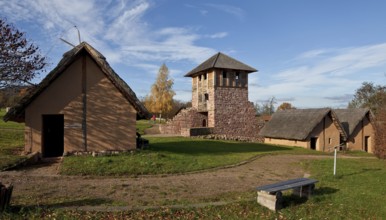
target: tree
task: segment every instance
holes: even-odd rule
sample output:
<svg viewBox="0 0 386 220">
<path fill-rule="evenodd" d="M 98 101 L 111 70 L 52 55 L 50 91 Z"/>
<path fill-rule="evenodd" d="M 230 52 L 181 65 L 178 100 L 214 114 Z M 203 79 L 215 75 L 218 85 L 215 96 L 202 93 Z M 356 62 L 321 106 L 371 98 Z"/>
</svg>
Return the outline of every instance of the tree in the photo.
<svg viewBox="0 0 386 220">
<path fill-rule="evenodd" d="M 0 19 L 0 88 L 3 88 L 13 86 L 18 86 L 27 84 L 32 85 L 31 80 L 36 77 L 39 71 L 44 69 L 47 64 L 44 56 L 40 55 L 39 48 L 26 40 L 25 33 L 21 32 L 11 25 L 6 23 L 5 19 Z"/>
<path fill-rule="evenodd" d="M 260 116 L 263 115 L 272 115 L 275 111 L 274 104 L 277 104 L 276 99 L 275 97 L 271 97 L 271 98 L 265 101 L 261 104 L 259 105 L 257 102 L 254 106 L 256 111 L 256 115 Z"/>
<path fill-rule="evenodd" d="M 21 98 L 25 96 L 25 95 L 28 91 L 29 87 L 23 86 L 16 86 L 12 87 L 9 87 L 1 89 L 0 90 L 0 108 L 10 107 L 15 105 L 19 102 Z"/>
<path fill-rule="evenodd" d="M 191 107 L 191 102 L 186 102 L 178 100 L 173 99 L 172 103 L 172 107 L 170 111 L 163 113 L 164 117 L 167 118 L 171 118 L 175 116 L 182 108 L 186 108 Z"/>
<path fill-rule="evenodd" d="M 380 107 L 384 106 L 386 103 L 386 88 L 385 86 L 377 85 L 372 84 L 374 83 L 368 82 L 363 82 L 361 88 L 357 89 L 353 99 L 349 102 L 348 107 L 349 108 L 368 108 L 372 110 L 374 114 L 377 114 Z"/>
<path fill-rule="evenodd" d="M 282 110 L 293 109 L 297 109 L 291 105 L 293 104 L 287 102 L 283 102 L 277 109 L 277 111 Z"/>
<path fill-rule="evenodd" d="M 174 83 L 172 79 L 169 79 L 169 71 L 166 65 L 164 63 L 160 68 L 155 82 L 152 86 L 150 95 L 145 97 L 145 105 L 148 110 L 153 113 L 159 113 L 160 119 L 163 113 L 169 112 L 172 108 L 173 102 L 173 97 L 176 93 L 171 89 Z"/>
<path fill-rule="evenodd" d="M 375 127 L 375 136 L 374 153 L 378 158 L 382 159 L 386 159 L 386 109 L 384 106 L 379 112 L 376 118 Z"/>
</svg>

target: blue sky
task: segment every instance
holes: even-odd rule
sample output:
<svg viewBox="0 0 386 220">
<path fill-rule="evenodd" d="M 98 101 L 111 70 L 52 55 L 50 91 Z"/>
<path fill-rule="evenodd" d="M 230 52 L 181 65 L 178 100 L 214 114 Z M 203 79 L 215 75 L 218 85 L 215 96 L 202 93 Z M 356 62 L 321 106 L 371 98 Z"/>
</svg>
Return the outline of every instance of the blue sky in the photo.
<svg viewBox="0 0 386 220">
<path fill-rule="evenodd" d="M 342 108 L 346 106 L 357 88 L 365 81 L 386 85 L 386 1 L 370 0 L 318 0 L 245 0 L 241 1 L 225 0 L 186 1 L 180 0 L 131 0 L 127 1 L 77 0 L 0 0 L 0 15 L 5 18 L 17 28 L 25 32 L 28 38 L 40 47 L 42 53 L 48 57 L 51 64 L 47 70 L 54 68 L 64 53 L 72 48 L 58 39 L 62 38 L 74 44 L 79 43 L 75 24 L 80 31 L 82 41 L 86 41 L 102 53 L 113 68 L 141 98 L 148 93 L 161 65 L 166 64 L 174 81 L 175 98 L 188 102 L 191 98 L 191 79 L 182 76 L 217 52 L 221 51 L 259 70 L 249 75 L 249 101 L 260 103 L 274 96 L 279 104 L 289 102 L 297 108 L 326 107 Z M 41 74 L 37 82 L 44 78 L 45 74 Z"/>
</svg>

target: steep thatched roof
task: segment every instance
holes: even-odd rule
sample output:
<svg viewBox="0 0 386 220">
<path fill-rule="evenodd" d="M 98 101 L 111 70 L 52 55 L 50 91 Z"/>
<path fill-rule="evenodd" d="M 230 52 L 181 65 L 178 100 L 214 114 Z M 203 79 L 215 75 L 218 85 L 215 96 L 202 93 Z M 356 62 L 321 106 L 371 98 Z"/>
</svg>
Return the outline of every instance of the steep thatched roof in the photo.
<svg viewBox="0 0 386 220">
<path fill-rule="evenodd" d="M 139 100 L 136 95 L 131 89 L 115 72 L 110 66 L 103 55 L 87 43 L 83 42 L 64 54 L 63 57 L 56 67 L 42 80 L 40 84 L 22 99 L 15 107 L 11 108 L 9 112 L 4 116 L 3 121 L 16 121 L 20 122 L 24 121 L 25 113 L 25 108 L 37 97 L 64 71 L 80 56 L 85 53 L 89 55 L 95 62 L 106 76 L 109 78 L 112 83 L 133 106 L 137 111 L 138 116 L 143 117 L 149 117 L 149 113 L 142 103 Z"/>
<path fill-rule="evenodd" d="M 353 108 L 351 109 L 335 109 L 334 111 L 336 114 L 339 120 L 342 124 L 345 131 L 348 135 L 349 138 L 353 133 L 355 129 L 362 120 L 367 116 L 371 123 L 373 120 L 373 115 L 370 109 L 364 108 Z"/>
<path fill-rule="evenodd" d="M 296 109 L 282 110 L 278 111 L 273 114 L 271 119 L 264 127 L 260 132 L 260 135 L 266 137 L 276 138 L 294 140 L 306 140 L 307 138 L 317 125 L 327 116 L 331 116 L 332 119 L 335 125 L 341 133 L 344 139 L 347 137 L 346 133 L 338 120 L 336 115 L 331 109 L 327 108 L 322 108 L 320 109 Z"/>
<path fill-rule="evenodd" d="M 184 76 L 187 77 L 191 77 L 200 72 L 208 70 L 214 68 L 224 69 L 241 70 L 247 72 L 247 73 L 256 72 L 257 70 L 239 61 L 224 54 L 219 52 L 211 57 L 189 72 Z"/>
</svg>

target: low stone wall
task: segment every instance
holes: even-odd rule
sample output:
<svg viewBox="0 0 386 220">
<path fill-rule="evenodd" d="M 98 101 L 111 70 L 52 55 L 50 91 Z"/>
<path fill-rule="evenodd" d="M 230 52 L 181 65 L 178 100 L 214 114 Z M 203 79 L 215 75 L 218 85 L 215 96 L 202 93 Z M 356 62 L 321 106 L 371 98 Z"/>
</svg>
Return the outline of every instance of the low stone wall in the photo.
<svg viewBox="0 0 386 220">
<path fill-rule="evenodd" d="M 198 138 L 206 139 L 219 140 L 227 140 L 245 142 L 251 142 L 264 143 L 264 138 L 262 137 L 251 138 L 251 137 L 236 136 L 228 135 L 210 134 L 208 135 L 195 136 Z"/>
<path fill-rule="evenodd" d="M 214 128 L 204 127 L 201 127 L 197 128 L 192 128 L 188 129 L 190 130 L 190 136 L 198 136 L 209 135 L 213 133 Z"/>
<path fill-rule="evenodd" d="M 161 134 L 176 134 L 184 136 L 190 136 L 190 129 L 196 127 L 200 127 L 204 119 L 207 120 L 207 118 L 205 115 L 198 113 L 196 109 L 192 108 L 188 108 L 180 111 L 174 118 L 163 125 L 160 125 L 160 130 Z"/>
</svg>

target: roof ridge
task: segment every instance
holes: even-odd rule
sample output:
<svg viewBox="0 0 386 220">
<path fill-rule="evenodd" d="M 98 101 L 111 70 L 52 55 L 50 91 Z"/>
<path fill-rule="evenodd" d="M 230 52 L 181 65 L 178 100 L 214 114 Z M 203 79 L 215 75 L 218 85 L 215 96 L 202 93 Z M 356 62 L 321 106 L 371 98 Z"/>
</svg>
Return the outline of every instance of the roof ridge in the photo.
<svg viewBox="0 0 386 220">
<path fill-rule="evenodd" d="M 225 69 L 240 70 L 249 73 L 255 72 L 258 71 L 254 68 L 242 62 L 223 53 L 219 52 L 217 54 L 213 55 L 209 58 L 190 71 L 186 74 L 183 76 L 188 77 L 192 77 L 201 72 L 214 68 L 221 69 Z"/>
<path fill-rule="evenodd" d="M 212 64 L 212 68 L 215 67 L 216 64 L 219 57 L 220 57 L 221 53 L 222 52 L 218 52 L 216 55 L 216 56 Z"/>
</svg>

